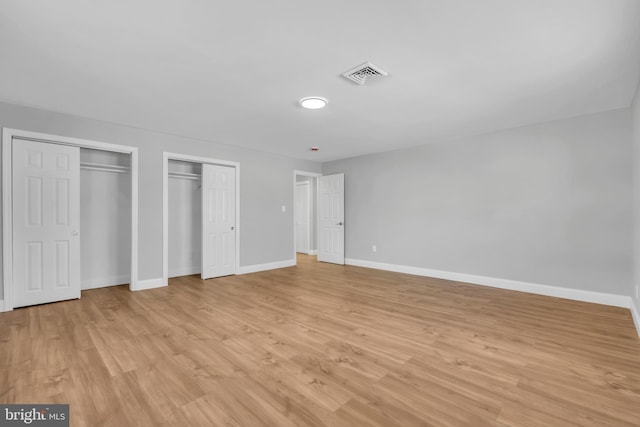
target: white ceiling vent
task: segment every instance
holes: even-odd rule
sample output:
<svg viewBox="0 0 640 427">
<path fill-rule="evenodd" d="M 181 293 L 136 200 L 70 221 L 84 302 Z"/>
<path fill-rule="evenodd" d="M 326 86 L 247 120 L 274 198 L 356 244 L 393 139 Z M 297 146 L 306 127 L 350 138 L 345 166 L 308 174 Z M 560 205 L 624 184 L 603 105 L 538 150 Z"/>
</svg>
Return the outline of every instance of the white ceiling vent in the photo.
<svg viewBox="0 0 640 427">
<path fill-rule="evenodd" d="M 370 62 L 366 62 L 342 74 L 346 78 L 353 81 L 358 84 L 362 85 L 369 81 L 377 78 L 382 76 L 386 76 L 389 74 L 383 70 Z"/>
</svg>

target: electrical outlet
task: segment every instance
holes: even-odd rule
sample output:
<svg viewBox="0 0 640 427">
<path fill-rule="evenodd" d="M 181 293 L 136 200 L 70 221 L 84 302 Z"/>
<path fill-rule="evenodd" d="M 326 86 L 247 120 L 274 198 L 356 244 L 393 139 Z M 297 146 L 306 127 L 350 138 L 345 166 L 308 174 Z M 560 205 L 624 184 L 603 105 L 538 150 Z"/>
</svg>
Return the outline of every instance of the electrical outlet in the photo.
<svg viewBox="0 0 640 427">
<path fill-rule="evenodd" d="M 281 208 L 282 213 L 285 213 L 286 211 L 286 205 L 282 205 Z"/>
<path fill-rule="evenodd" d="M 377 252 L 377 247 L 378 246 L 374 245 L 372 247 L 372 252 Z"/>
</svg>

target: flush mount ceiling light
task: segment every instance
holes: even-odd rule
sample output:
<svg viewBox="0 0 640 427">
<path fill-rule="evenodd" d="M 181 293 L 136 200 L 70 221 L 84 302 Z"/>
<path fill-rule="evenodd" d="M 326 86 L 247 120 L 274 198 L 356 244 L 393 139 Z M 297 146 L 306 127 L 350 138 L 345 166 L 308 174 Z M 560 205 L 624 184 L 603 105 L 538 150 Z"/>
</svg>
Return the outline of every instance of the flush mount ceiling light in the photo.
<svg viewBox="0 0 640 427">
<path fill-rule="evenodd" d="M 313 96 L 309 97 L 302 98 L 299 102 L 300 106 L 306 109 L 319 109 L 323 108 L 327 106 L 328 102 L 325 98 Z"/>
</svg>

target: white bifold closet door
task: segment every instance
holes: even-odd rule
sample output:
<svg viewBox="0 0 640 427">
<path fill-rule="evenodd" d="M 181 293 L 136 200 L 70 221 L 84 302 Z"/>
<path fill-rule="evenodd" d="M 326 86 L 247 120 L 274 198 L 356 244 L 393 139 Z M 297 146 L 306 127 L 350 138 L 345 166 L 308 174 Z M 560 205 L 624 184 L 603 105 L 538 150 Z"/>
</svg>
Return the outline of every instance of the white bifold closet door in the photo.
<svg viewBox="0 0 640 427">
<path fill-rule="evenodd" d="M 235 168 L 216 165 L 202 164 L 202 267 L 201 278 L 205 279 L 235 274 L 236 230 L 235 218 L 236 214 L 236 181 Z"/>
<path fill-rule="evenodd" d="M 319 226 L 318 257 L 318 261 L 340 264 L 344 264 L 344 173 L 322 176 L 318 178 L 318 220 Z"/>
<path fill-rule="evenodd" d="M 76 147 L 14 139 L 12 144 L 13 238 L 13 263 L 14 307 L 18 307 L 71 299 L 80 298 L 80 240 L 79 236 L 80 218 L 80 149 Z"/>
</svg>

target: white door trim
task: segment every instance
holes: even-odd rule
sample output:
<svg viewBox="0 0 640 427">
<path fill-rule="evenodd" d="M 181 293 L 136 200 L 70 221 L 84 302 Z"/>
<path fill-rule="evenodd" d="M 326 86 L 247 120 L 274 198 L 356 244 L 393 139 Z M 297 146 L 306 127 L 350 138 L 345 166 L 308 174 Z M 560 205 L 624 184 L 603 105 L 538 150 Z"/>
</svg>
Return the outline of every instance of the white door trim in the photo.
<svg viewBox="0 0 640 427">
<path fill-rule="evenodd" d="M 21 130 L 6 128 L 2 129 L 2 187 L 3 197 L 2 201 L 3 251 L 2 257 L 3 269 L 3 303 L 0 307 L 0 311 L 9 311 L 13 309 L 13 257 L 12 246 L 13 242 L 12 193 L 12 143 L 13 138 L 25 139 L 40 142 L 74 146 L 82 148 L 88 148 L 127 154 L 131 155 L 131 207 L 132 211 L 131 228 L 131 265 L 130 290 L 136 290 L 138 278 L 138 147 L 127 146 L 82 139 Z"/>
<path fill-rule="evenodd" d="M 318 177 L 322 176 L 322 173 L 310 172 L 306 171 L 294 170 L 293 173 L 293 179 L 292 192 L 293 196 L 292 200 L 294 201 L 293 205 L 295 210 L 295 200 L 296 178 L 298 176 Z M 295 216 L 295 212 L 293 212 L 293 218 L 292 222 L 293 226 L 293 251 L 292 255 L 293 265 L 297 265 L 296 238 L 296 231 Z M 316 226 L 316 239 L 318 235 L 318 230 Z M 317 178 L 316 180 L 316 196 L 317 194 Z M 317 210 L 317 198 L 315 206 Z"/>
<path fill-rule="evenodd" d="M 235 199 L 236 209 L 235 227 L 236 237 L 235 270 L 235 274 L 239 274 L 240 270 L 240 193 L 240 163 L 236 162 L 183 154 L 167 152 L 163 152 L 163 249 L 163 282 L 162 286 L 168 286 L 168 249 L 169 243 L 168 232 L 169 228 L 168 209 L 169 198 L 168 195 L 168 170 L 169 160 L 185 161 L 203 164 L 209 164 L 234 167 L 236 174 L 236 195 Z"/>
</svg>

